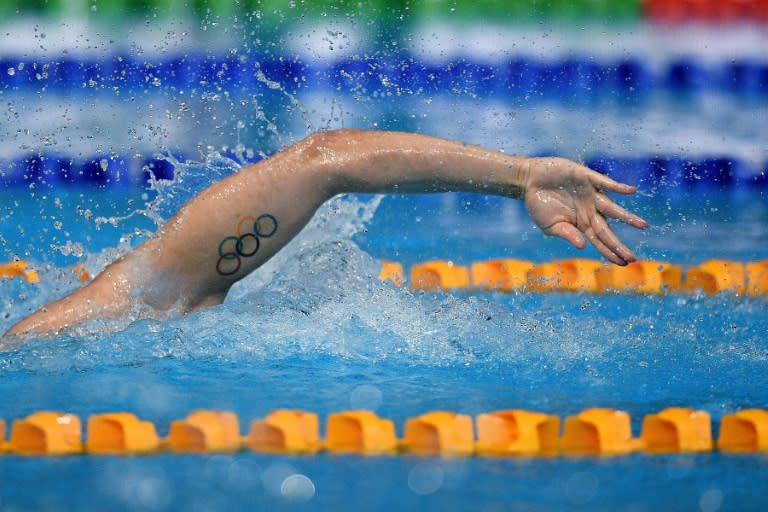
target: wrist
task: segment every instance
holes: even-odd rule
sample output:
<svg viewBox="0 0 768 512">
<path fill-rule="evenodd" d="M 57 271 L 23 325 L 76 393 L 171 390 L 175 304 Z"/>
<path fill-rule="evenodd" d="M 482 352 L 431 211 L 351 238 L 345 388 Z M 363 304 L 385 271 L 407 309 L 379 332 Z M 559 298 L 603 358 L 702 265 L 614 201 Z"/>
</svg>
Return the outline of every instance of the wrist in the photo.
<svg viewBox="0 0 768 512">
<path fill-rule="evenodd" d="M 531 175 L 531 159 L 527 157 L 520 157 L 518 164 L 518 183 L 519 197 L 521 200 L 525 200 Z"/>
<path fill-rule="evenodd" d="M 518 156 L 505 157 L 506 160 L 504 164 L 505 171 L 502 175 L 499 194 L 516 199 L 524 199 L 528 184 L 531 171 L 530 158 Z"/>
</svg>

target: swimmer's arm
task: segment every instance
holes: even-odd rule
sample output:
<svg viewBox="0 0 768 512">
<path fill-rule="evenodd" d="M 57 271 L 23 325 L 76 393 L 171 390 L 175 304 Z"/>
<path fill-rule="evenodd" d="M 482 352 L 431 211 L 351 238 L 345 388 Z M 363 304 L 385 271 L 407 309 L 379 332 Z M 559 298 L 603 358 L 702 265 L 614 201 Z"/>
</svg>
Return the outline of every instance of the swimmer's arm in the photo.
<svg viewBox="0 0 768 512">
<path fill-rule="evenodd" d="M 632 194 L 637 188 L 616 181 L 574 162 L 560 158 L 529 158 L 509 155 L 458 142 L 407 133 L 357 132 L 342 132 L 338 140 L 331 134 L 319 145 L 336 175 L 337 192 L 417 192 L 466 191 L 523 199 L 530 216 L 545 233 L 563 238 L 579 248 L 585 247 L 587 238 L 605 258 L 621 266 L 635 260 L 635 255 L 618 238 L 609 227 L 606 218 L 613 218 L 641 229 L 648 227 L 647 221 L 617 205 L 604 192 Z"/>
<path fill-rule="evenodd" d="M 178 274 L 177 284 L 186 296 L 199 297 L 210 296 L 210 302 L 220 302 L 232 284 L 265 262 L 296 235 L 322 203 L 341 192 L 417 192 L 472 191 L 524 199 L 535 222 L 547 232 L 565 238 L 581 248 L 586 244 L 582 232 L 607 259 L 622 265 L 635 259 L 634 254 L 613 234 L 604 216 L 617 218 L 639 227 L 646 226 L 642 219 L 625 211 L 598 189 L 631 194 L 635 189 L 564 159 L 533 159 L 511 156 L 458 142 L 409 133 L 348 130 L 316 133 L 272 157 L 212 185 L 183 207 L 140 252 L 149 254 L 163 274 Z M 259 249 L 252 256 L 251 236 L 247 233 L 255 233 L 260 239 Z M 240 256 L 235 237 L 244 237 Z"/>
<path fill-rule="evenodd" d="M 271 157 L 214 184 L 186 204 L 152 238 L 105 269 L 91 284 L 49 305 L 13 327 L 11 332 L 50 332 L 96 316 L 119 316 L 128 308 L 133 296 L 154 308 L 185 311 L 222 302 L 231 285 L 268 260 L 300 231 L 321 204 L 340 192 L 418 192 L 471 191 L 523 199 L 534 221 L 547 233 L 563 237 L 580 248 L 588 237 L 606 258 L 621 265 L 633 260 L 634 254 L 619 241 L 608 226 L 604 217 L 612 217 L 642 228 L 646 222 L 615 204 L 600 190 L 632 194 L 635 190 L 572 162 L 558 158 L 538 159 L 515 157 L 456 142 L 409 133 L 341 130 L 315 134 Z"/>
</svg>

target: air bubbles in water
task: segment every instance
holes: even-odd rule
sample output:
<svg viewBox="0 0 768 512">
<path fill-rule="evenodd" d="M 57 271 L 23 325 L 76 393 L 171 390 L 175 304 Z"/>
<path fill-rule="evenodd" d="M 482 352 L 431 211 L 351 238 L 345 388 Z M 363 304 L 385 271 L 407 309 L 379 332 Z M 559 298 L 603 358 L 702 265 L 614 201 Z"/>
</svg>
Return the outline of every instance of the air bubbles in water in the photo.
<svg viewBox="0 0 768 512">
<path fill-rule="evenodd" d="M 306 502 L 313 498 L 315 493 L 315 486 L 311 479 L 302 474 L 293 474 L 284 479 L 280 487 L 281 495 L 288 501 L 296 503 Z"/>
<path fill-rule="evenodd" d="M 717 488 L 706 490 L 701 496 L 699 502 L 699 507 L 702 512 L 716 512 L 720 510 L 723 502 L 723 492 Z"/>
<path fill-rule="evenodd" d="M 572 474 L 565 483 L 564 488 L 565 495 L 569 502 L 576 505 L 585 505 L 592 501 L 597 493 L 599 485 L 599 480 L 594 473 L 587 471 L 580 471 Z"/>
<path fill-rule="evenodd" d="M 427 495 L 432 494 L 438 490 L 443 486 L 445 474 L 440 464 L 435 462 L 424 462 L 416 465 L 409 471 L 408 478 L 408 486 L 415 494 L 422 495 Z"/>
<path fill-rule="evenodd" d="M 355 388 L 351 394 L 350 399 L 350 409 L 360 409 L 375 410 L 382 404 L 383 394 L 381 390 L 377 387 L 372 385 L 362 385 Z"/>
</svg>

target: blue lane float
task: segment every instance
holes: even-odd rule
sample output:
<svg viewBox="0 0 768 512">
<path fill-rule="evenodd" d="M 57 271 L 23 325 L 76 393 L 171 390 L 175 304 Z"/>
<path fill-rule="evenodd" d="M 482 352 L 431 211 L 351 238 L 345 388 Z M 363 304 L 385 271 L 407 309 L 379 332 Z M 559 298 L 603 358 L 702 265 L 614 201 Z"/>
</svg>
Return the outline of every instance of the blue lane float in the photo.
<svg viewBox="0 0 768 512">
<path fill-rule="evenodd" d="M 730 94 L 750 99 L 768 99 L 768 61 L 745 59 L 709 64 L 692 59 L 675 59 L 657 71 L 640 59 L 630 58 L 602 63 L 588 57 L 570 57 L 550 62 L 518 55 L 491 64 L 463 58 L 445 62 L 425 61 L 404 52 L 383 56 L 342 59 L 320 67 L 303 62 L 299 59 L 264 55 L 220 56 L 189 54 L 155 61 L 117 55 L 98 60 L 81 60 L 66 58 L 50 60 L 35 60 L 22 56 L 5 56 L 0 59 L 0 90 L 36 92 L 44 89 L 68 93 L 87 88 L 119 88 L 126 91 L 177 88 L 219 87 L 225 90 L 268 87 L 259 77 L 259 73 L 289 89 L 324 86 L 347 92 L 363 91 L 369 94 L 394 87 L 415 92 L 457 91 L 480 95 L 501 94 L 513 97 L 541 96 L 566 100 L 622 95 L 638 96 L 662 92 L 693 94 L 707 91 Z"/>
<path fill-rule="evenodd" d="M 720 190 L 744 188 L 768 188 L 768 160 L 761 165 L 753 165 L 738 158 L 729 156 L 718 156 L 689 159 L 678 155 L 633 156 L 607 155 L 597 154 L 585 159 L 585 165 L 621 181 L 646 187 L 650 187 L 659 192 L 678 190 Z M 25 155 L 12 160 L 0 159 L 0 187 L 35 186 L 84 185 L 104 188 L 109 187 L 146 186 L 150 179 L 169 180 L 174 178 L 174 163 L 161 155 L 130 156 L 112 155 L 95 155 L 85 158 L 77 158 L 59 154 L 43 154 L 39 155 Z M 253 163 L 261 159 L 257 154 L 250 158 L 243 155 L 236 155 L 230 151 L 221 154 L 243 165 Z M 185 162 L 184 156 L 174 154 L 174 160 Z"/>
<path fill-rule="evenodd" d="M 171 159 L 163 155 L 93 155 L 86 157 L 72 157 L 56 153 L 44 154 L 23 155 L 15 159 L 4 159 L 0 156 L 0 187 L 85 186 L 100 188 L 148 186 L 151 180 L 172 180 L 175 175 L 175 162 L 188 163 L 193 160 L 175 152 Z M 261 159 L 260 155 L 238 154 L 231 150 L 217 153 L 241 165 L 253 164 Z"/>
</svg>

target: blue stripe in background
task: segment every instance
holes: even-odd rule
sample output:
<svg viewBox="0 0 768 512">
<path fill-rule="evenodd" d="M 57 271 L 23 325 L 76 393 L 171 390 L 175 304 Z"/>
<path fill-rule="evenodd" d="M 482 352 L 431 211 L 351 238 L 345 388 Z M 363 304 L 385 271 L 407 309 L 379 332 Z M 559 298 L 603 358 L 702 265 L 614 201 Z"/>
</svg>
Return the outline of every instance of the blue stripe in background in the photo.
<svg viewBox="0 0 768 512">
<path fill-rule="evenodd" d="M 605 99 L 631 100 L 654 94 L 688 95 L 710 93 L 735 95 L 737 101 L 765 103 L 768 99 L 768 63 L 751 60 L 737 60 L 706 65 L 694 59 L 672 60 L 655 71 L 641 60 L 629 58 L 606 64 L 590 59 L 568 58 L 554 62 L 518 57 L 489 64 L 460 59 L 444 63 L 427 62 L 404 53 L 394 55 L 341 60 L 325 66 L 310 65 L 301 60 L 252 55 L 222 58 L 199 55 L 190 55 L 151 62 L 120 55 L 100 60 L 57 59 L 49 61 L 7 57 L 0 59 L 0 89 L 7 94 L 42 91 L 76 95 L 84 91 L 118 88 L 121 93 L 195 89 L 217 88 L 222 91 L 252 91 L 269 88 L 257 75 L 276 80 L 288 93 L 319 87 L 329 87 L 340 93 L 363 93 L 367 96 L 397 88 L 404 93 L 426 95 L 456 92 L 512 100 L 541 98 L 575 104 Z M 104 187 L 145 185 L 150 174 L 160 179 L 172 179 L 174 166 L 164 158 L 151 155 L 81 155 L 41 154 L 0 156 L 0 186 L 11 186 L 84 184 Z M 673 187 L 695 188 L 766 187 L 768 163 L 749 162 L 732 155 L 701 156 L 694 159 L 668 154 L 635 156 L 593 154 L 585 158 L 585 164 L 622 181 L 664 188 Z"/>
<path fill-rule="evenodd" d="M 585 165 L 620 181 L 654 188 L 658 192 L 674 188 L 694 189 L 757 188 L 768 188 L 768 161 L 760 168 L 755 168 L 735 157 L 722 156 L 691 160 L 678 156 L 627 157 L 608 155 L 593 155 L 585 160 Z M 172 179 L 174 175 L 174 165 L 162 156 L 131 157 L 96 155 L 86 158 L 76 159 L 61 155 L 33 155 L 6 162 L 0 159 L 0 186 L 50 186 L 80 184 L 102 187 L 145 186 L 152 175 L 155 179 Z M 255 163 L 259 158 L 245 158 L 231 154 L 226 156 L 242 164 Z"/>
<path fill-rule="evenodd" d="M 83 61 L 66 59 L 40 60 L 8 56 L 0 59 L 0 88 L 7 91 L 37 91 L 42 89 L 73 93 L 84 88 L 116 87 L 147 91 L 169 87 L 183 88 L 213 85 L 237 88 L 263 86 L 254 76 L 257 69 L 287 88 L 323 84 L 347 90 L 361 87 L 369 92 L 392 85 L 428 92 L 437 92 L 455 87 L 481 94 L 499 93 L 512 94 L 561 94 L 566 101 L 580 95 L 611 95 L 617 92 L 639 94 L 666 92 L 683 93 L 718 92 L 753 98 L 768 99 L 768 63 L 751 60 L 735 60 L 727 63 L 705 64 L 694 59 L 680 59 L 669 62 L 656 72 L 640 60 L 629 58 L 609 63 L 600 63 L 588 58 L 567 58 L 553 63 L 519 57 L 491 64 L 462 59 L 445 63 L 424 62 L 404 53 L 396 56 L 342 60 L 324 67 L 313 66 L 300 60 L 269 57 L 221 58 L 191 55 L 159 61 L 138 60 L 128 56 L 115 56 L 108 59 Z"/>
</svg>

